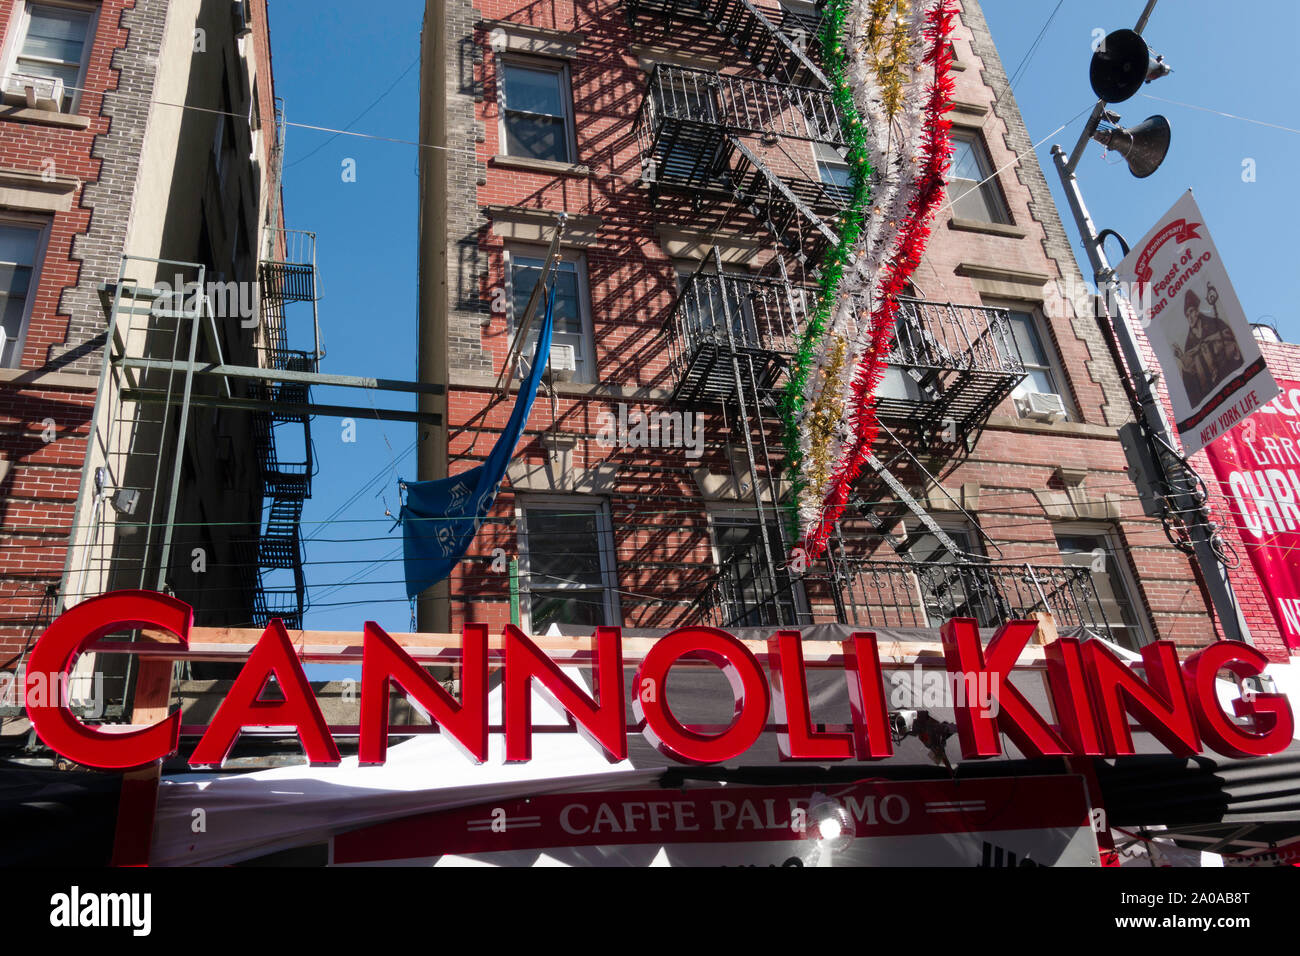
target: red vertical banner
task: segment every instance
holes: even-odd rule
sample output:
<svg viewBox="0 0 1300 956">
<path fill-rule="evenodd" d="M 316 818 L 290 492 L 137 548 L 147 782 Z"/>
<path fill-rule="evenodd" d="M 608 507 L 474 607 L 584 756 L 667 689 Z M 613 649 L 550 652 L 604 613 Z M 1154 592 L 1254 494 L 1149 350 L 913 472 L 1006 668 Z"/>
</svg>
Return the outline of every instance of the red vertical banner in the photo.
<svg viewBox="0 0 1300 956">
<path fill-rule="evenodd" d="M 1205 448 L 1229 508 L 1262 586 L 1282 637 L 1293 652 L 1300 650 L 1300 381 L 1278 380 L 1283 392 L 1244 422 Z"/>
</svg>

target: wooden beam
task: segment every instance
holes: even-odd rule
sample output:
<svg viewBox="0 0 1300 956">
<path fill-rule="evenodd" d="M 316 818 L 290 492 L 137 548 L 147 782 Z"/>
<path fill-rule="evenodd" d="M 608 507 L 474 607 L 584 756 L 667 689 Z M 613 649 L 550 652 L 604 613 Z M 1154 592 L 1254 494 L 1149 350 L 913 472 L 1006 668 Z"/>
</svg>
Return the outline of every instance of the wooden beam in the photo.
<svg viewBox="0 0 1300 956">
<path fill-rule="evenodd" d="M 161 770 L 161 761 L 149 766 L 124 773 L 122 780 L 111 865 L 118 867 L 148 866 L 154 827 Z M 136 682 L 131 724 L 135 726 L 149 726 L 168 716 L 172 690 L 173 662 L 168 659 L 143 658 L 140 663 Z"/>
<path fill-rule="evenodd" d="M 1039 623 L 1031 638 L 1031 644 L 1042 647 L 1055 641 L 1059 638 L 1057 627 L 1052 613 L 1045 611 L 1032 612 L 1030 617 Z"/>
<path fill-rule="evenodd" d="M 154 643 L 97 642 L 90 650 L 99 653 L 132 653 L 144 660 L 244 660 L 264 633 L 256 628 L 195 627 L 190 630 L 188 651 L 181 651 L 174 635 L 158 632 L 145 632 Z M 289 638 L 302 658 L 343 662 L 359 661 L 365 632 L 304 630 L 289 632 Z M 395 633 L 388 635 L 416 660 L 446 662 L 458 659 L 462 641 L 461 634 L 437 633 Z M 882 665 L 888 668 L 929 662 L 943 666 L 942 646 L 936 642 L 882 641 L 879 646 Z M 547 654 L 557 659 L 591 657 L 593 637 L 533 637 L 529 638 Z M 802 644 L 806 664 L 811 667 L 838 667 L 843 665 L 842 645 L 833 641 L 812 641 Z M 641 661 L 658 639 L 623 637 L 622 642 L 625 666 L 633 666 Z M 1019 657 L 1018 665 L 1028 667 L 1043 666 L 1046 658 L 1042 647 L 1028 646 Z M 767 660 L 767 641 L 741 641 L 759 660 Z M 488 648 L 498 656 L 504 649 L 502 634 L 490 635 Z M 702 661 L 682 660 L 683 664 L 706 663 Z"/>
</svg>

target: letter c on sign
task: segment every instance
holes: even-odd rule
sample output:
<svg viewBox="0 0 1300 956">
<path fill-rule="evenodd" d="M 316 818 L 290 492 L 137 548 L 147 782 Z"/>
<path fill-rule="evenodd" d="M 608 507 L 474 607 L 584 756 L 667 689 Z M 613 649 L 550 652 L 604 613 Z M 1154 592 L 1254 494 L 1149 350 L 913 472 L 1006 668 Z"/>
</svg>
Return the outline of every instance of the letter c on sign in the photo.
<svg viewBox="0 0 1300 956">
<path fill-rule="evenodd" d="M 718 763 L 740 756 L 758 740 L 766 724 L 771 701 L 767 680 L 757 660 L 744 644 L 725 632 L 709 627 L 687 627 L 672 632 L 655 643 L 647 653 L 633 681 L 633 710 L 638 721 L 645 720 L 644 735 L 662 753 L 687 763 L 700 764 Z M 679 659 L 690 654 L 718 665 L 728 680 L 734 699 L 733 721 L 727 729 L 718 734 L 703 734 L 686 727 L 669 711 L 665 690 L 668 671 Z M 642 701 L 640 689 L 647 679 L 660 691 L 650 700 Z"/>
<path fill-rule="evenodd" d="M 146 628 L 166 631 L 178 637 L 181 649 L 187 648 L 193 613 L 189 605 L 160 593 L 141 591 L 121 591 L 91 599 L 66 611 L 49 626 L 32 651 L 25 674 L 28 688 L 43 679 L 48 687 L 65 687 L 65 676 L 83 650 L 105 635 L 117 631 Z M 107 770 L 125 770 L 145 766 L 175 751 L 179 743 L 180 713 L 175 713 L 148 728 L 125 733 L 104 733 L 82 724 L 68 708 L 61 693 L 27 708 L 28 716 L 40 738 L 60 755 L 83 766 Z M 28 693 L 28 700 L 38 700 L 38 696 Z"/>
</svg>

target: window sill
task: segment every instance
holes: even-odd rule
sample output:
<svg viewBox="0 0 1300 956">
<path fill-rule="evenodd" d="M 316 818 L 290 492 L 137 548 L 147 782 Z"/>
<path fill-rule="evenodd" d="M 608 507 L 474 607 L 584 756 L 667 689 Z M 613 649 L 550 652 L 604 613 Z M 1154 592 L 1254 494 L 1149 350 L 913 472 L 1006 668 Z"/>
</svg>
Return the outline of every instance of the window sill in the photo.
<svg viewBox="0 0 1300 956">
<path fill-rule="evenodd" d="M 1065 420 L 1053 423 L 1041 422 L 1011 414 L 996 413 L 990 416 L 986 424 L 986 429 L 1004 431 L 1026 432 L 1044 434 L 1068 434 L 1084 438 L 1093 438 L 1107 440 L 1118 440 L 1117 430 L 1111 427 L 1074 420 Z"/>
<path fill-rule="evenodd" d="M 1028 231 L 1015 225 L 987 222 L 958 218 L 952 218 L 948 224 L 948 228 L 952 230 L 982 233 L 1020 239 L 1026 237 Z"/>
<path fill-rule="evenodd" d="M 0 120 L 29 123 L 77 129 L 87 129 L 90 124 L 90 118 L 73 113 L 64 113 L 17 106 L 6 105 L 0 108 Z"/>
<path fill-rule="evenodd" d="M 591 175 L 590 167 L 580 164 L 551 161 L 503 154 L 497 154 L 491 158 L 491 165 L 496 166 L 524 169 L 537 172 L 563 176 L 587 177 Z"/>
</svg>

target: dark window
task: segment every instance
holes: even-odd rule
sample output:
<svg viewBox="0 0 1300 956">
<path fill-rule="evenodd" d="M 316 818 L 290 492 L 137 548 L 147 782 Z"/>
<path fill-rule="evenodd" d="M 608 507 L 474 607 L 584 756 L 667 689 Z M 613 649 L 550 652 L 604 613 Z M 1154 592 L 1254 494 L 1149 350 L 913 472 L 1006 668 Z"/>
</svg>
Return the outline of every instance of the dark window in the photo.
<svg viewBox="0 0 1300 956">
<path fill-rule="evenodd" d="M 552 624 L 595 626 L 611 623 L 606 582 L 610 569 L 610 555 L 602 540 L 604 533 L 603 512 L 579 506 L 554 505 L 545 507 L 527 506 L 525 510 L 525 540 L 521 549 L 525 557 L 524 589 L 529 615 L 529 628 L 534 633 L 542 633 Z"/>
<path fill-rule="evenodd" d="M 775 566 L 775 594 L 758 518 L 736 515 L 724 515 L 714 517 L 714 539 L 719 558 L 723 623 L 730 627 L 757 626 L 796 623 L 802 605 L 797 582 L 792 579 L 786 567 L 779 526 L 769 518 L 768 531 L 768 548 Z M 774 616 L 779 611 L 780 620 Z"/>
<path fill-rule="evenodd" d="M 1063 564 L 1073 567 L 1089 567 L 1107 634 L 1103 635 L 1116 644 L 1135 650 L 1145 644 L 1145 631 L 1141 624 L 1135 604 L 1129 590 L 1126 573 L 1119 563 L 1120 557 L 1107 534 L 1058 533 L 1056 537 Z"/>
<path fill-rule="evenodd" d="M 0 327 L 3 331 L 0 340 L 0 367 L 16 367 L 21 359 L 21 349 L 29 300 L 35 286 L 35 269 L 41 230 L 37 227 L 13 223 L 0 223 Z"/>
</svg>

